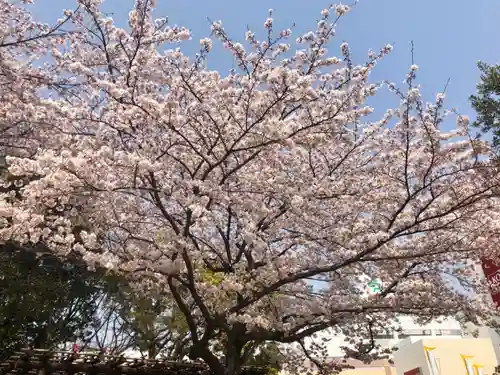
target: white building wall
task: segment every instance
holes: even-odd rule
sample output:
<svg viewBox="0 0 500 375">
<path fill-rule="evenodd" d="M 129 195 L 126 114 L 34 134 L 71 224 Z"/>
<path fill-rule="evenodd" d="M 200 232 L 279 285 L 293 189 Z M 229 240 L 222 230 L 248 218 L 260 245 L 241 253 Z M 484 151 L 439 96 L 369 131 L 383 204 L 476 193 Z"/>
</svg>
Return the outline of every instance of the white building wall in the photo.
<svg viewBox="0 0 500 375">
<path fill-rule="evenodd" d="M 388 333 L 390 337 L 377 338 L 376 342 L 383 349 L 395 348 L 399 347 L 402 340 L 408 339 L 416 341 L 423 338 L 435 337 L 452 338 L 461 338 L 464 334 L 459 323 L 455 319 L 449 318 L 444 318 L 441 320 L 436 320 L 424 325 L 420 325 L 415 322 L 415 319 L 409 316 L 402 316 L 400 319 L 401 333 L 395 332 Z M 329 357 L 339 357 L 345 355 L 341 348 L 343 346 L 349 346 L 344 335 L 335 334 L 330 331 L 324 331 L 319 333 L 315 339 L 309 338 L 305 340 L 306 347 L 310 345 L 312 341 L 319 342 L 324 338 L 328 338 L 327 349 Z"/>
</svg>

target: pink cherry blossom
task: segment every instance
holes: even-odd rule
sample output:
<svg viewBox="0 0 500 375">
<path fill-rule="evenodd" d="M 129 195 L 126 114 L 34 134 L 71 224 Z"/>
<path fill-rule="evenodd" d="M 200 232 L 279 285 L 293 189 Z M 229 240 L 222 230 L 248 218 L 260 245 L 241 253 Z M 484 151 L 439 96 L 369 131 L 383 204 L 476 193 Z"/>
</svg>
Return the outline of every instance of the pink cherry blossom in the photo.
<svg viewBox="0 0 500 375">
<path fill-rule="evenodd" d="M 140 294 L 153 288 L 173 298 L 187 321 L 193 342 L 192 359 L 202 358 L 216 374 L 237 374 L 241 368 L 243 347 L 250 342 L 274 341 L 290 345 L 284 349 L 295 371 L 305 358 L 320 366 L 326 342 L 305 346 L 303 341 L 326 329 L 349 336 L 348 355 L 367 359 L 377 350 L 364 340 L 382 326 L 395 324 L 398 314 L 411 314 L 422 319 L 460 313 L 464 320 L 487 319 L 494 311 L 485 294 L 487 286 L 469 271 L 481 256 L 498 257 L 499 214 L 496 194 L 499 182 L 496 170 L 488 161 L 488 144 L 469 136 L 466 117 L 458 116 L 456 130 L 443 132 L 443 98 L 439 95 L 435 103 L 424 103 L 415 80 L 416 65 L 411 67 L 407 90 L 389 85 L 402 104 L 377 118 L 366 100 L 385 88 L 385 82 L 370 82 L 370 72 L 393 48 L 389 45 L 369 54 L 369 61 L 355 65 L 346 42 L 341 45 L 341 59 L 326 51 L 335 30 L 327 9 L 316 29 L 297 37 L 298 49 L 286 44 L 293 30 L 273 34 L 271 17 L 265 21 L 266 40 L 260 41 L 252 30 L 247 30 L 244 44 L 230 39 L 220 22 L 212 23 L 212 34 L 234 54 L 235 67 L 228 75 L 207 69 L 204 62 L 213 45 L 210 38 L 200 40 L 200 51 L 194 58 L 183 54 L 177 43 L 191 38 L 188 28 L 168 25 L 167 19 L 153 20 L 153 1 L 137 0 L 125 31 L 100 10 L 101 0 L 79 0 L 80 8 L 63 12 L 70 33 L 34 22 L 23 7 L 0 0 L 0 32 L 4 33 L 0 49 L 0 114 L 10 178 L 0 198 L 1 240 L 42 245 L 59 256 L 80 255 L 91 267 L 102 266 L 131 279 Z M 375 279 L 382 280 L 381 293 L 365 293 L 366 282 Z M 342 4 L 333 8 L 339 18 L 350 8 Z M 211 350 L 216 342 L 225 342 L 223 354 Z M 42 55 L 48 64 L 34 64 Z M 14 19 L 18 22 L 13 29 L 5 27 Z M 450 277 L 462 286 L 462 290 L 449 282 Z"/>
</svg>

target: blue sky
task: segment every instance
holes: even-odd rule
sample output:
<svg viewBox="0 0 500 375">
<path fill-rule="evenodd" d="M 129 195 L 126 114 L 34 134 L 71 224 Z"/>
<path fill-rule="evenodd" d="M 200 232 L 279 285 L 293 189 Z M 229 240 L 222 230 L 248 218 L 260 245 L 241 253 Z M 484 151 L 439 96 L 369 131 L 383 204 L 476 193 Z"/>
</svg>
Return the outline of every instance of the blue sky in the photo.
<svg viewBox="0 0 500 375">
<path fill-rule="evenodd" d="M 405 74 L 411 63 L 410 40 L 415 42 L 415 62 L 419 65 L 418 82 L 422 85 L 424 94 L 427 99 L 433 100 L 435 93 L 442 90 L 448 78 L 451 78 L 446 103 L 448 107 L 455 107 L 462 113 L 474 116 L 468 104 L 468 96 L 473 93 L 479 76 L 475 61 L 482 60 L 492 63 L 500 62 L 500 49 L 494 41 L 500 40 L 500 25 L 497 18 L 500 13 L 500 0 L 477 0 L 473 2 L 462 0 L 360 0 L 351 13 L 341 20 L 336 40 L 331 45 L 332 55 L 340 55 L 338 47 L 343 40 L 348 41 L 357 62 L 365 62 L 366 52 L 371 48 L 376 50 L 388 43 L 394 43 L 395 48 L 392 54 L 377 67 L 373 75 L 373 80 L 386 79 L 399 84 L 404 80 Z M 193 54 L 197 48 L 199 39 L 209 35 L 210 30 L 207 17 L 213 20 L 222 20 L 233 39 L 243 39 L 246 25 L 257 30 L 261 30 L 269 8 L 276 10 L 274 16 L 276 28 L 285 28 L 296 22 L 296 36 L 299 32 L 314 28 L 320 11 L 332 1 L 314 0 L 305 1 L 293 0 L 260 0 L 246 1 L 212 0 L 158 0 L 157 16 L 169 16 L 171 23 L 188 27 L 193 31 L 193 42 L 181 46 L 187 54 Z M 35 16 L 47 21 L 55 21 L 63 8 L 73 9 L 73 0 L 35 0 L 35 5 L 30 6 Z M 123 26 L 134 0 L 104 0 L 104 10 L 113 13 L 113 18 Z M 209 61 L 209 68 L 219 70 L 224 74 L 231 66 L 231 61 L 221 49 L 214 49 Z M 375 101 L 376 106 L 395 105 L 384 101 Z"/>
</svg>

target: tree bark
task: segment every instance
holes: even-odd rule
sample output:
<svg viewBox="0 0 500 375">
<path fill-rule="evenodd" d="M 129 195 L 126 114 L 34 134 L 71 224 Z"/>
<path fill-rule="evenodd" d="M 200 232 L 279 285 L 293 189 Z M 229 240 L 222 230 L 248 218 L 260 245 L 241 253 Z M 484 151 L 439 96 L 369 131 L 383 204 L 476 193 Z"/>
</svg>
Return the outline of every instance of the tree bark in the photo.
<svg viewBox="0 0 500 375">
<path fill-rule="evenodd" d="M 151 345 L 151 342 L 148 348 L 148 358 L 152 360 L 154 360 L 155 359 L 157 354 L 156 350 L 156 346 L 154 342 Z"/>
<path fill-rule="evenodd" d="M 226 345 L 225 352 L 225 371 L 224 375 L 240 375 L 241 373 L 243 361 L 242 354 L 244 344 L 243 343 L 238 333 L 238 329 L 233 335 L 229 337 Z"/>
<path fill-rule="evenodd" d="M 227 351 L 225 365 L 225 371 L 223 375 L 241 375 L 242 365 L 240 353 L 237 353 L 232 350 L 231 352 Z"/>
<path fill-rule="evenodd" d="M 190 350 L 189 357 L 193 360 L 202 359 L 205 363 L 210 369 L 214 375 L 226 375 L 225 367 L 223 363 L 207 348 L 198 346 L 195 343 Z"/>
</svg>

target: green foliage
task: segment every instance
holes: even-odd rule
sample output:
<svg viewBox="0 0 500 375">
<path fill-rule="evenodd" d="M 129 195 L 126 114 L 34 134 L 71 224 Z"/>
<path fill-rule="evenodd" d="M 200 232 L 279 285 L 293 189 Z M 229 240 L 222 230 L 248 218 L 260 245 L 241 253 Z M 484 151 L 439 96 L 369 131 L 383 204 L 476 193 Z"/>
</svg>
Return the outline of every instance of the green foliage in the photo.
<svg viewBox="0 0 500 375">
<path fill-rule="evenodd" d="M 61 343 L 84 339 L 86 332 L 96 313 L 94 301 L 100 290 L 100 280 L 87 271 L 85 267 L 73 264 L 66 264 L 53 257 L 45 256 L 36 256 L 33 252 L 11 244 L 3 244 L 0 249 L 0 299 L 2 303 L 0 307 L 0 356 L 4 357 L 10 355 L 14 351 L 26 346 L 31 345 L 41 348 L 52 348 Z"/>
<path fill-rule="evenodd" d="M 189 329 L 185 318 L 173 300 L 161 294 L 156 294 L 151 291 L 145 294 L 139 294 L 122 280 L 117 280 L 115 285 L 120 287 L 113 288 L 110 298 L 122 322 L 123 327 L 133 339 L 131 344 L 151 358 L 161 355 L 174 360 L 183 357 L 190 342 L 187 340 Z"/>
<path fill-rule="evenodd" d="M 210 284 L 210 285 L 219 286 L 222 282 L 224 279 L 224 273 L 219 272 L 217 273 L 212 271 L 207 268 L 202 274 L 202 280 Z"/>
<path fill-rule="evenodd" d="M 493 139 L 493 143 L 498 152 L 500 149 L 500 65 L 490 65 L 483 62 L 479 62 L 478 67 L 481 73 L 480 82 L 477 86 L 477 95 L 470 95 L 470 102 L 477 114 L 477 118 L 473 125 L 485 132 L 491 132 Z"/>
<path fill-rule="evenodd" d="M 250 366 L 264 367 L 268 368 L 268 375 L 277 375 L 280 371 L 283 358 L 281 353 L 277 344 L 273 342 L 266 342 L 256 347 L 253 354 L 246 361 L 245 365 Z"/>
<path fill-rule="evenodd" d="M 189 346 L 187 322 L 175 303 L 171 300 L 160 295 L 138 295 L 120 276 L 106 273 L 101 270 L 90 272 L 79 261 L 65 262 L 51 256 L 41 255 L 34 251 L 12 244 L 5 244 L 0 247 L 0 346 L 0 359 L 7 357 L 18 350 L 29 345 L 38 348 L 52 349 L 62 344 L 77 342 L 86 349 L 93 347 L 97 350 L 108 349 L 117 352 L 134 347 L 153 357 L 159 354 L 164 354 L 171 359 L 182 358 Z"/>
</svg>

